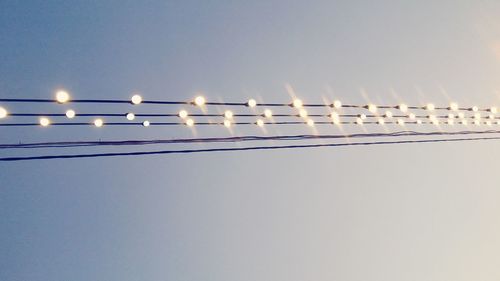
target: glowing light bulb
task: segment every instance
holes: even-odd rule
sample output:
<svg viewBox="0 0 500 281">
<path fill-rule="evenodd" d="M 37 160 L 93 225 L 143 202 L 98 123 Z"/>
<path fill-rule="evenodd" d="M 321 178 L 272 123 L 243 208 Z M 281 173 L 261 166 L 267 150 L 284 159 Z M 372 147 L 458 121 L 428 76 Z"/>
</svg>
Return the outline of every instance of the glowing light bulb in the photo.
<svg viewBox="0 0 500 281">
<path fill-rule="evenodd" d="M 224 117 L 230 119 L 232 119 L 234 114 L 233 113 L 232 111 L 228 110 L 226 110 L 224 114 Z"/>
<path fill-rule="evenodd" d="M 264 112 L 264 117 L 269 118 L 271 118 L 273 115 L 272 111 L 269 109 L 265 109 Z"/>
<path fill-rule="evenodd" d="M 56 93 L 56 101 L 59 103 L 65 103 L 69 101 L 70 97 L 68 92 L 64 90 L 58 90 Z"/>
<path fill-rule="evenodd" d="M 481 119 L 481 114 L 479 113 L 475 113 L 474 116 L 475 119 Z"/>
<path fill-rule="evenodd" d="M 192 119 L 187 119 L 185 123 L 188 127 L 190 127 L 194 126 L 194 120 Z"/>
<path fill-rule="evenodd" d="M 492 126 L 492 122 L 488 120 L 487 122 L 486 120 L 486 125 L 488 126 Z"/>
<path fill-rule="evenodd" d="M 97 127 L 102 127 L 104 123 L 102 119 L 95 119 L 94 121 L 94 125 Z"/>
<path fill-rule="evenodd" d="M 447 122 L 448 125 L 454 125 L 454 120 L 452 119 L 448 119 Z"/>
<path fill-rule="evenodd" d="M 338 109 L 340 109 L 342 106 L 342 102 L 338 100 L 336 100 L 332 103 L 332 107 Z"/>
<path fill-rule="evenodd" d="M 448 119 L 454 119 L 455 117 L 455 115 L 451 113 L 448 114 Z"/>
<path fill-rule="evenodd" d="M 127 119 L 127 120 L 131 121 L 135 119 L 135 114 L 133 113 L 127 113 L 126 117 Z"/>
<path fill-rule="evenodd" d="M 432 119 L 431 121 L 433 125 L 439 125 L 439 121 L 436 119 Z"/>
<path fill-rule="evenodd" d="M 149 127 L 150 126 L 150 122 L 146 120 L 147 121 L 145 121 L 142 123 L 144 127 Z"/>
<path fill-rule="evenodd" d="M 294 99 L 292 103 L 292 106 L 296 108 L 300 108 L 304 105 L 303 104 L 302 100 L 298 99 Z"/>
<path fill-rule="evenodd" d="M 39 122 L 41 126 L 45 127 L 49 126 L 51 122 L 50 121 L 48 118 L 44 117 L 43 117 L 39 119 Z"/>
<path fill-rule="evenodd" d="M 362 119 L 358 117 L 356 120 L 356 124 L 361 125 L 363 125 L 363 119 Z"/>
<path fill-rule="evenodd" d="M 458 111 L 459 108 L 457 103 L 453 102 L 451 103 L 450 104 L 449 109 L 453 111 Z"/>
<path fill-rule="evenodd" d="M 474 120 L 474 125 L 480 126 L 478 125 L 480 125 L 480 121 L 478 120 Z"/>
<path fill-rule="evenodd" d="M 259 118 L 256 122 L 256 123 L 259 127 L 263 127 L 264 125 L 264 121 L 260 119 Z"/>
<path fill-rule="evenodd" d="M 495 119 L 495 116 L 492 114 L 491 114 L 487 117 L 490 119 Z"/>
<path fill-rule="evenodd" d="M 498 125 L 500 125 L 500 120 L 497 120 L 496 123 Z"/>
<path fill-rule="evenodd" d="M 5 108 L 1 107 L 0 108 L 0 119 L 2 119 L 6 117 L 7 117 L 8 113 L 8 112 Z"/>
<path fill-rule="evenodd" d="M 65 114 L 67 118 L 71 119 L 75 117 L 76 115 L 75 111 L 70 109 L 68 110 L 67 110 Z"/>
<path fill-rule="evenodd" d="M 398 119 L 397 121 L 398 125 L 404 126 L 405 125 L 405 121 L 402 119 Z"/>
<path fill-rule="evenodd" d="M 196 106 L 200 106 L 200 107 L 204 105 L 205 105 L 206 101 L 204 97 L 202 96 L 198 96 L 194 99 L 194 103 Z"/>
<path fill-rule="evenodd" d="M 408 106 L 405 104 L 400 104 L 399 106 L 398 104 L 398 109 L 402 112 L 407 112 L 408 110 Z"/>
<path fill-rule="evenodd" d="M 359 119 L 364 120 L 368 117 L 364 114 L 359 114 L 358 117 Z"/>
<path fill-rule="evenodd" d="M 249 99 L 247 103 L 247 106 L 252 107 L 252 108 L 256 106 L 257 104 L 256 100 L 254 99 Z"/>
<path fill-rule="evenodd" d="M 299 116 L 303 118 L 306 118 L 308 116 L 308 112 L 304 109 L 301 109 L 299 112 Z"/>
<path fill-rule="evenodd" d="M 314 120 L 310 119 L 308 120 L 307 121 L 307 125 L 313 127 L 315 123 Z"/>
<path fill-rule="evenodd" d="M 494 114 L 496 114 L 498 112 L 497 107 L 493 106 L 494 107 L 491 107 L 489 111 Z"/>
<path fill-rule="evenodd" d="M 374 104 L 369 104 L 368 103 L 367 108 L 371 113 L 376 113 L 377 111 L 377 106 Z"/>
<path fill-rule="evenodd" d="M 476 106 L 473 106 L 470 110 L 474 112 L 476 112 L 480 109 Z"/>
<path fill-rule="evenodd" d="M 462 119 L 461 122 L 462 125 L 468 125 L 468 121 L 466 119 Z"/>
<path fill-rule="evenodd" d="M 458 114 L 458 118 L 462 119 L 465 118 L 465 114 L 463 112 L 459 112 Z"/>
<path fill-rule="evenodd" d="M 186 110 L 180 110 L 178 114 L 179 117 L 183 119 L 187 117 L 188 117 L 189 114 L 188 113 Z"/>
<path fill-rule="evenodd" d="M 340 124 L 340 118 L 338 113 L 334 112 L 332 112 L 330 116 L 333 124 L 338 125 Z"/>
<path fill-rule="evenodd" d="M 428 115 L 428 119 L 432 120 L 436 119 L 436 116 L 431 114 L 432 115 Z"/>
<path fill-rule="evenodd" d="M 383 118 L 379 118 L 377 122 L 378 124 L 383 125 L 385 124 L 385 122 Z"/>
<path fill-rule="evenodd" d="M 418 119 L 417 121 L 416 119 L 416 123 L 419 125 L 423 124 L 422 123 L 422 120 Z"/>
<path fill-rule="evenodd" d="M 390 111 L 386 111 L 384 116 L 387 118 L 392 118 L 393 117 L 393 113 Z"/>
<path fill-rule="evenodd" d="M 140 95 L 136 94 L 137 95 L 133 95 L 131 99 L 132 104 L 137 105 L 142 103 L 142 97 Z"/>
<path fill-rule="evenodd" d="M 223 124 L 224 124 L 225 127 L 229 128 L 231 125 L 231 121 L 229 120 L 224 120 Z"/>
<path fill-rule="evenodd" d="M 431 103 L 428 103 L 425 107 L 426 110 L 433 111 L 435 110 L 435 105 Z"/>
<path fill-rule="evenodd" d="M 409 119 L 413 120 L 416 119 L 416 115 L 413 113 L 411 113 L 408 115 Z"/>
</svg>

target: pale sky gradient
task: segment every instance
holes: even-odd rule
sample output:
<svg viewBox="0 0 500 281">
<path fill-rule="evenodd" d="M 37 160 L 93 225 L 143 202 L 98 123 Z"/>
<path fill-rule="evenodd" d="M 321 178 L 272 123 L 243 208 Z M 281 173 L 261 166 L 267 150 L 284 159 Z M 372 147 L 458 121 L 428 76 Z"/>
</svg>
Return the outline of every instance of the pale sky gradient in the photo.
<svg viewBox="0 0 500 281">
<path fill-rule="evenodd" d="M 215 280 L 308 280 L 379 281 L 442 280 L 500 280 L 500 186 L 498 176 L 499 142 L 483 142 L 360 147 L 281 151 L 264 151 L 229 153 L 6 163 L 0 164 L 0 280 Z M 454 99 L 461 104 L 500 105 L 500 2 L 491 0 L 457 1 L 356 1 L 96 1 L 0 1 L 0 97 L 49 98 L 57 87 L 66 87 L 77 98 L 129 98 L 132 91 L 140 90 L 147 99 L 188 100 L 201 90 L 211 100 L 243 101 L 253 96 L 272 103 L 290 100 L 284 84 L 289 83 L 304 101 L 321 102 L 324 97 L 336 97 L 350 103 L 378 102 L 419 104 L 430 101 L 443 105 Z M 0 128 L 0 142 L 50 140 L 191 137 L 192 132 L 184 128 Z M 198 129 L 197 136 L 230 135 L 224 128 Z M 259 133 L 255 128 L 236 128 L 234 134 Z M 8 105 L 10 110 L 28 111 L 32 105 Z M 339 133 L 332 127 L 321 127 L 320 133 Z M 78 106 L 79 111 L 92 111 L 92 106 Z M 294 129 L 269 128 L 276 133 Z M 61 110 L 60 106 L 46 106 L 51 110 Z M 106 110 L 119 110 L 111 105 Z"/>
</svg>

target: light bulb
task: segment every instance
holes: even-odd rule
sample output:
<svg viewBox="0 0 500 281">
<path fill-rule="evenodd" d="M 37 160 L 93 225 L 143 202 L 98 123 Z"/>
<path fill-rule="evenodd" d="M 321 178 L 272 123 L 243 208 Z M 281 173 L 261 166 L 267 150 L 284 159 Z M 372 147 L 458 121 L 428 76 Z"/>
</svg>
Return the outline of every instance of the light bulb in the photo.
<svg viewBox="0 0 500 281">
<path fill-rule="evenodd" d="M 144 127 L 146 127 L 150 126 L 150 122 L 146 120 L 147 121 L 145 121 L 142 123 Z"/>
<path fill-rule="evenodd" d="M 264 117 L 269 118 L 271 118 L 273 115 L 272 111 L 269 109 L 265 109 L 264 112 Z"/>
<path fill-rule="evenodd" d="M 97 127 L 102 127 L 104 123 L 102 119 L 95 119 L 94 121 L 94 125 Z"/>
<path fill-rule="evenodd" d="M 488 120 L 487 122 L 486 120 L 486 125 L 491 126 L 492 126 L 492 122 Z"/>
<path fill-rule="evenodd" d="M 454 120 L 452 119 L 448 119 L 447 122 L 448 125 L 454 125 Z"/>
<path fill-rule="evenodd" d="M 423 124 L 422 123 L 422 120 L 418 119 L 417 121 L 416 119 L 416 123 L 419 125 Z"/>
<path fill-rule="evenodd" d="M 481 119 L 481 114 L 479 113 L 475 113 L 474 116 L 475 119 Z"/>
<path fill-rule="evenodd" d="M 330 116 L 333 124 L 338 125 L 340 124 L 340 121 L 339 114 L 335 112 L 332 112 Z"/>
<path fill-rule="evenodd" d="M 188 117 L 188 112 L 185 110 L 180 110 L 178 114 L 179 117 L 183 119 L 187 117 Z"/>
<path fill-rule="evenodd" d="M 451 113 L 449 113 L 448 116 L 449 119 L 454 119 L 455 117 L 455 115 Z"/>
<path fill-rule="evenodd" d="M 462 119 L 465 118 L 465 114 L 463 112 L 459 112 L 458 114 L 458 118 Z"/>
<path fill-rule="evenodd" d="M 252 108 L 256 106 L 257 104 L 256 100 L 254 99 L 249 99 L 247 103 L 247 106 L 252 107 Z"/>
<path fill-rule="evenodd" d="M 377 122 L 379 122 L 377 123 L 381 125 L 385 124 L 385 122 L 383 118 L 379 118 Z"/>
<path fill-rule="evenodd" d="M 408 108 L 409 107 L 405 104 L 400 104 L 399 106 L 398 104 L 398 109 L 402 112 L 407 112 Z"/>
<path fill-rule="evenodd" d="M 432 124 L 437 125 L 439 125 L 439 121 L 437 119 L 433 119 L 431 120 Z"/>
<path fill-rule="evenodd" d="M 358 117 L 359 119 L 364 120 L 368 117 L 364 114 L 359 114 Z"/>
<path fill-rule="evenodd" d="M 436 116 L 431 114 L 432 115 L 428 115 L 428 119 L 432 120 L 436 119 Z"/>
<path fill-rule="evenodd" d="M 457 103 L 453 102 L 451 103 L 450 104 L 449 109 L 453 111 L 458 111 L 459 108 Z"/>
<path fill-rule="evenodd" d="M 230 119 L 234 118 L 233 117 L 233 112 L 229 110 L 226 110 L 224 114 L 224 117 Z"/>
<path fill-rule="evenodd" d="M 137 105 L 142 103 L 142 97 L 140 95 L 136 94 L 137 95 L 133 95 L 131 99 L 132 104 Z"/>
<path fill-rule="evenodd" d="M 390 111 L 386 111 L 384 116 L 387 118 L 392 118 L 393 117 L 393 113 Z"/>
<path fill-rule="evenodd" d="M 478 120 L 474 120 L 474 125 L 480 126 L 478 125 L 480 125 L 480 121 Z"/>
<path fill-rule="evenodd" d="M 356 120 L 356 124 L 361 125 L 363 124 L 363 119 L 362 119 L 358 117 Z"/>
<path fill-rule="evenodd" d="M 476 106 L 473 106 L 471 109 L 471 111 L 476 112 L 480 109 Z"/>
<path fill-rule="evenodd" d="M 127 119 L 127 120 L 131 121 L 135 119 L 135 114 L 133 113 L 127 113 L 126 117 Z"/>
<path fill-rule="evenodd" d="M 367 108 L 371 113 L 376 113 L 377 111 L 377 106 L 373 104 L 369 104 L 368 103 Z"/>
<path fill-rule="evenodd" d="M 45 127 L 49 126 L 51 122 L 50 121 L 49 119 L 45 117 L 41 117 L 39 120 L 40 125 L 44 127 Z"/>
<path fill-rule="evenodd" d="M 194 100 L 195 105 L 200 106 L 200 107 L 204 105 L 205 105 L 206 101 L 204 97 L 202 96 L 197 96 Z"/>
<path fill-rule="evenodd" d="M 294 99 L 292 103 L 292 106 L 296 108 L 300 108 L 304 105 L 303 104 L 302 100 L 298 99 Z"/>
<path fill-rule="evenodd" d="M 263 127 L 264 125 L 264 121 L 260 119 L 259 118 L 256 122 L 256 123 L 259 127 Z"/>
<path fill-rule="evenodd" d="M 405 121 L 402 119 L 398 119 L 397 121 L 398 125 L 404 126 L 405 125 Z"/>
<path fill-rule="evenodd" d="M 495 119 L 495 116 L 492 114 L 490 114 L 489 117 L 489 119 Z"/>
<path fill-rule="evenodd" d="M 67 91 L 63 90 L 58 90 L 56 93 L 56 101 L 59 103 L 65 103 L 69 101 L 70 97 Z"/>
<path fill-rule="evenodd" d="M 71 119 L 75 117 L 76 115 L 75 111 L 70 109 L 68 110 L 67 110 L 65 114 L 67 118 Z"/>
<path fill-rule="evenodd" d="M 496 114 L 498 112 L 497 107 L 494 106 L 490 108 L 490 112 L 494 114 Z"/>
<path fill-rule="evenodd" d="M 5 108 L 1 107 L 0 108 L 0 119 L 2 119 L 6 117 L 7 117 L 8 113 L 8 112 Z"/>
<path fill-rule="evenodd" d="M 188 127 L 190 127 L 194 126 L 194 120 L 192 119 L 187 119 L 185 123 Z"/>
<path fill-rule="evenodd" d="M 413 113 L 411 113 L 408 115 L 409 119 L 413 120 L 416 119 L 416 115 Z"/>
<path fill-rule="evenodd" d="M 462 119 L 461 122 L 462 125 L 468 125 L 468 121 L 466 119 Z"/>
<path fill-rule="evenodd" d="M 223 124 L 224 124 L 225 127 L 229 128 L 231 125 L 231 121 L 229 120 L 224 120 Z"/>
<path fill-rule="evenodd" d="M 315 123 L 314 120 L 310 119 L 308 120 L 307 121 L 307 125 L 312 127 L 312 125 L 313 127 Z"/>
<path fill-rule="evenodd" d="M 342 106 L 342 102 L 338 100 L 336 100 L 332 103 L 332 107 L 338 109 L 340 109 Z"/>
<path fill-rule="evenodd" d="M 304 109 L 301 109 L 299 112 L 299 116 L 303 118 L 306 118 L 308 116 L 308 112 Z"/>
<path fill-rule="evenodd" d="M 431 111 L 435 110 L 435 105 L 431 103 L 428 103 L 425 107 L 425 109 Z"/>
</svg>

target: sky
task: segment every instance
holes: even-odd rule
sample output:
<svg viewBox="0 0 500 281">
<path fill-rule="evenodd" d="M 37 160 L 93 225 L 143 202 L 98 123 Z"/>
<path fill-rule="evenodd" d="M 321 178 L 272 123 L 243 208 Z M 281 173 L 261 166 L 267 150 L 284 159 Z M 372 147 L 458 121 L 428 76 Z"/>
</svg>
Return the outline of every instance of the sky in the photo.
<svg viewBox="0 0 500 281">
<path fill-rule="evenodd" d="M 498 162 L 500 155 L 497 141 L 329 148 L 284 151 L 263 151 L 0 163 L 0 280 L 361 280 L 499 280 L 500 222 Z M 0 98 L 51 98 L 56 89 L 63 87 L 78 99 L 110 98 L 127 99 L 138 90 L 146 99 L 189 100 L 201 92 L 211 101 L 244 101 L 252 97 L 269 102 L 289 101 L 288 84 L 304 102 L 320 102 L 325 98 L 337 98 L 348 103 L 397 103 L 476 104 L 480 106 L 500 105 L 500 3 L 492 0 L 372 1 L 4 1 L 0 1 Z M 197 129 L 154 127 L 52 128 L 0 128 L 0 143 L 86 139 L 91 140 L 224 136 L 262 133 L 254 128 L 236 128 L 230 133 L 224 128 Z M 78 105 L 77 111 L 119 111 L 117 106 Z M 1 104 L 11 111 L 34 111 L 33 105 Z M 303 131 L 307 128 L 285 129 L 271 126 L 271 133 Z M 318 133 L 340 133 L 333 127 L 321 127 Z M 62 110 L 61 105 L 44 105 L 40 110 Z"/>
</svg>

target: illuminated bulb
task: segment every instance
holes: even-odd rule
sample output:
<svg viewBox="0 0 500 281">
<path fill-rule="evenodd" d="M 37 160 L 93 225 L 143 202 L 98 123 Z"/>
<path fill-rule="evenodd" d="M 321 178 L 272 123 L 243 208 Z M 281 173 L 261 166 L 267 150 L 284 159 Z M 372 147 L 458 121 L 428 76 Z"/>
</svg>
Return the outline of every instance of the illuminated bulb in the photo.
<svg viewBox="0 0 500 281">
<path fill-rule="evenodd" d="M 475 119 L 481 119 L 481 114 L 479 113 L 475 113 L 474 116 Z"/>
<path fill-rule="evenodd" d="M 418 119 L 417 121 L 416 119 L 416 123 L 419 125 L 423 124 L 422 123 L 422 120 Z"/>
<path fill-rule="evenodd" d="M 492 122 L 488 120 L 487 122 L 486 120 L 486 125 L 491 126 L 492 126 Z"/>
<path fill-rule="evenodd" d="M 76 115 L 75 111 L 70 109 L 71 110 L 67 110 L 65 114 L 67 118 L 71 119 L 75 117 Z"/>
<path fill-rule="evenodd" d="M 454 120 L 452 119 L 448 119 L 447 124 L 450 125 L 454 125 Z"/>
<path fill-rule="evenodd" d="M 188 127 L 192 127 L 194 124 L 194 120 L 192 119 L 187 119 L 185 123 Z"/>
<path fill-rule="evenodd" d="M 194 100 L 194 104 L 198 106 L 202 106 L 205 105 L 206 101 L 204 97 L 202 96 L 197 96 Z"/>
<path fill-rule="evenodd" d="M 180 110 L 178 114 L 179 117 L 184 119 L 184 118 L 188 117 L 188 112 L 185 110 Z"/>
<path fill-rule="evenodd" d="M 135 114 L 133 113 L 128 113 L 126 116 L 127 120 L 131 121 L 135 119 Z"/>
<path fill-rule="evenodd" d="M 390 111 L 386 111 L 384 116 L 387 118 L 392 118 L 393 117 L 393 113 Z"/>
<path fill-rule="evenodd" d="M 142 103 L 142 97 L 140 95 L 136 94 L 137 95 L 133 95 L 131 99 L 132 104 L 137 105 Z"/>
<path fill-rule="evenodd" d="M 436 119 L 432 119 L 431 123 L 432 121 L 432 124 L 437 125 L 439 125 L 439 121 Z"/>
<path fill-rule="evenodd" d="M 356 120 L 356 124 L 361 125 L 363 124 L 363 119 L 362 119 L 358 117 Z"/>
<path fill-rule="evenodd" d="M 413 113 L 411 113 L 408 115 L 409 119 L 413 120 L 416 119 L 416 115 Z"/>
<path fill-rule="evenodd" d="M 252 108 L 256 106 L 257 104 L 256 100 L 254 99 L 249 99 L 247 103 L 247 106 L 252 107 Z"/>
<path fill-rule="evenodd" d="M 431 114 L 432 115 L 428 115 L 428 119 L 432 120 L 436 119 L 436 116 Z"/>
<path fill-rule="evenodd" d="M 360 114 L 359 116 L 358 114 L 359 119 L 364 120 L 368 117 L 364 114 Z"/>
<path fill-rule="evenodd" d="M 264 121 L 260 119 L 259 118 L 256 122 L 256 123 L 259 127 L 263 127 L 264 125 Z"/>
<path fill-rule="evenodd" d="M 405 121 L 402 119 L 398 119 L 397 121 L 398 125 L 404 126 L 405 125 Z"/>
<path fill-rule="evenodd" d="M 150 122 L 146 120 L 147 121 L 145 121 L 142 123 L 144 127 L 146 127 L 150 126 Z"/>
<path fill-rule="evenodd" d="M 299 112 L 299 116 L 303 118 L 306 118 L 308 116 L 308 112 L 304 109 L 301 109 Z"/>
<path fill-rule="evenodd" d="M 315 123 L 314 120 L 310 119 L 308 120 L 307 121 L 307 125 L 312 127 L 312 125 L 313 127 Z"/>
<path fill-rule="evenodd" d="M 373 104 L 369 104 L 368 106 L 367 104 L 367 108 L 370 112 L 375 113 L 377 112 L 377 106 Z"/>
<path fill-rule="evenodd" d="M 497 120 L 496 123 L 498 125 L 500 125 L 500 120 Z"/>
<path fill-rule="evenodd" d="M 8 112 L 5 108 L 1 107 L 0 108 L 0 119 L 2 119 L 6 117 L 7 117 L 8 113 Z"/>
<path fill-rule="evenodd" d="M 343 106 L 342 105 L 341 101 L 337 100 L 335 100 L 332 105 L 333 108 L 339 109 Z"/>
<path fill-rule="evenodd" d="M 224 120 L 223 125 L 224 123 L 224 126 L 229 128 L 231 125 L 231 121 L 229 120 Z"/>
<path fill-rule="evenodd" d="M 459 108 L 457 103 L 453 102 L 451 103 L 450 104 L 449 109 L 453 111 L 458 111 Z"/>
<path fill-rule="evenodd" d="M 265 109 L 264 112 L 264 117 L 269 118 L 271 118 L 273 115 L 271 110 L 269 109 Z"/>
<path fill-rule="evenodd" d="M 491 114 L 487 117 L 490 119 L 495 119 L 495 116 L 492 114 Z"/>
<path fill-rule="evenodd" d="M 496 114 L 497 112 L 497 107 L 491 107 L 490 110 L 490 112 Z"/>
<path fill-rule="evenodd" d="M 480 126 L 478 125 L 480 125 L 480 121 L 478 120 L 474 120 L 474 125 Z"/>
<path fill-rule="evenodd" d="M 455 117 L 455 115 L 451 113 L 449 113 L 448 116 L 449 119 L 454 119 Z"/>
<path fill-rule="evenodd" d="M 398 104 L 398 109 L 403 112 L 407 112 L 408 108 L 409 107 L 405 104 L 400 104 L 399 106 Z"/>
<path fill-rule="evenodd" d="M 59 103 L 65 103 L 69 101 L 70 97 L 67 91 L 63 90 L 60 90 L 56 92 L 56 101 Z"/>
<path fill-rule="evenodd" d="M 461 120 L 461 124 L 464 125 L 468 125 L 468 121 L 466 119 L 462 119 L 464 120 Z"/>
<path fill-rule="evenodd" d="M 43 117 L 39 119 L 40 125 L 44 127 L 45 127 L 49 126 L 51 122 L 50 121 L 48 118 L 44 117 Z"/>
<path fill-rule="evenodd" d="M 474 106 L 470 109 L 474 112 L 476 112 L 480 109 L 476 106 Z"/>
<path fill-rule="evenodd" d="M 425 107 L 425 109 L 431 111 L 435 110 L 435 105 L 431 103 L 428 103 Z"/>
<path fill-rule="evenodd" d="M 102 119 L 95 119 L 94 124 L 96 127 L 102 127 L 103 125 L 104 124 Z"/>
<path fill-rule="evenodd" d="M 335 112 L 332 112 L 330 116 L 331 116 L 332 122 L 333 124 L 338 125 L 340 124 L 340 121 L 339 114 Z"/>
<path fill-rule="evenodd" d="M 303 104 L 302 100 L 298 99 L 294 99 L 292 103 L 292 106 L 296 108 L 300 108 L 304 105 Z"/>
<path fill-rule="evenodd" d="M 233 112 L 229 110 L 227 110 L 226 112 L 225 110 L 224 117 L 229 119 L 233 118 Z"/>
<path fill-rule="evenodd" d="M 458 115 L 459 118 L 461 119 L 465 118 L 465 114 L 463 112 L 459 112 Z"/>
<path fill-rule="evenodd" d="M 381 125 L 385 124 L 385 122 L 383 118 L 379 118 L 377 122 L 379 122 L 377 123 Z"/>
</svg>

